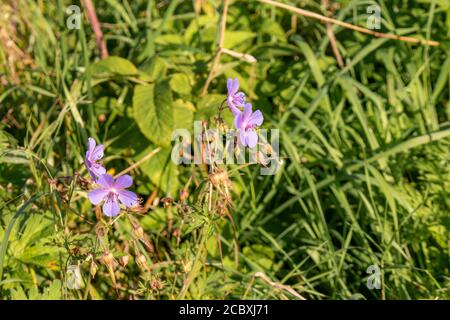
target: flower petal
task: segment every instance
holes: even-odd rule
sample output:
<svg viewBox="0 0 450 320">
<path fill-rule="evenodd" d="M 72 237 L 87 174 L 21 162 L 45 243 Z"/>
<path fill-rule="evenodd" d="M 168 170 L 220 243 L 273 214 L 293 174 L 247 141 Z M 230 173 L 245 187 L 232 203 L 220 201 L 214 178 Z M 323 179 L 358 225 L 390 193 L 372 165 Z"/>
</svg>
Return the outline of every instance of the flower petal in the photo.
<svg viewBox="0 0 450 320">
<path fill-rule="evenodd" d="M 104 155 L 104 146 L 102 145 L 97 145 L 93 150 L 92 155 L 91 153 L 91 158 L 95 161 L 100 160 Z"/>
<path fill-rule="evenodd" d="M 253 130 L 248 130 L 246 136 L 246 144 L 247 144 L 249 148 L 254 148 L 256 145 L 258 141 L 258 137 L 257 133 Z"/>
<path fill-rule="evenodd" d="M 131 207 L 137 204 L 138 202 L 138 196 L 133 192 L 126 190 L 119 190 L 118 193 L 118 197 L 119 199 L 122 203 L 124 205 L 127 207 Z"/>
<path fill-rule="evenodd" d="M 101 174 L 98 178 L 98 179 L 97 183 L 103 187 L 104 188 L 112 188 L 114 185 L 114 179 L 111 175 L 107 174 Z"/>
<path fill-rule="evenodd" d="M 235 114 L 234 125 L 236 129 L 240 129 L 242 125 L 242 111 L 241 113 L 240 111 Z"/>
<path fill-rule="evenodd" d="M 233 79 L 229 78 L 227 80 L 227 89 L 228 95 L 231 95 L 231 91 L 233 84 Z"/>
<path fill-rule="evenodd" d="M 95 140 L 91 137 L 89 137 L 88 140 L 88 147 L 87 154 L 91 155 L 96 145 L 96 144 Z"/>
<path fill-rule="evenodd" d="M 96 174 L 92 169 L 94 168 L 91 166 L 87 166 L 87 169 L 89 174 L 92 178 L 95 181 L 93 182 L 97 182 L 97 178 L 98 179 Z"/>
<path fill-rule="evenodd" d="M 233 81 L 231 89 L 233 89 L 230 91 L 234 94 L 237 93 L 237 92 L 239 88 L 239 82 L 237 76 Z"/>
<path fill-rule="evenodd" d="M 227 104 L 234 115 L 236 116 L 237 113 L 240 113 L 240 111 L 236 106 L 236 105 L 233 100 L 233 98 L 234 97 L 230 96 L 228 97 L 227 98 Z"/>
<path fill-rule="evenodd" d="M 109 191 L 108 190 L 108 189 L 103 188 L 100 188 L 90 191 L 88 194 L 89 199 L 92 204 L 96 205 L 103 201 L 104 199 L 107 195 Z"/>
<path fill-rule="evenodd" d="M 244 106 L 244 110 L 243 121 L 244 121 L 248 122 L 252 114 L 252 107 L 251 103 L 246 103 Z"/>
<path fill-rule="evenodd" d="M 239 136 L 241 144 L 245 147 L 247 143 L 246 142 L 247 138 L 247 134 L 245 130 L 239 130 Z"/>
<path fill-rule="evenodd" d="M 133 184 L 133 180 L 131 176 L 127 175 L 123 175 L 123 176 L 118 177 L 114 184 L 114 187 L 118 189 L 123 189 L 128 188 Z"/>
<path fill-rule="evenodd" d="M 98 177 L 106 173 L 106 169 L 99 164 L 95 164 L 88 166 L 88 169 L 89 173 L 94 180 L 97 181 Z"/>
<path fill-rule="evenodd" d="M 244 93 L 243 92 L 239 92 L 234 96 L 235 104 L 238 106 L 243 106 L 245 103 L 246 97 Z"/>
<path fill-rule="evenodd" d="M 119 214 L 120 210 L 120 208 L 117 199 L 113 198 L 108 198 L 106 202 L 103 205 L 103 212 L 106 216 L 111 217 L 113 217 Z"/>
<path fill-rule="evenodd" d="M 252 126 L 261 126 L 264 120 L 264 118 L 262 113 L 260 110 L 256 110 L 250 117 L 248 124 Z"/>
</svg>

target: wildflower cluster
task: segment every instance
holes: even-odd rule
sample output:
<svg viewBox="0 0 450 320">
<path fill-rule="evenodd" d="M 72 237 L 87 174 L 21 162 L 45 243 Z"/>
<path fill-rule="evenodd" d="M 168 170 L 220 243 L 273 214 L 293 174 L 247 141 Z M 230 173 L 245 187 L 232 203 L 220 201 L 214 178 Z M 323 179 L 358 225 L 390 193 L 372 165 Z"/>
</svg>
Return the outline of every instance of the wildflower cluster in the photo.
<svg viewBox="0 0 450 320">
<path fill-rule="evenodd" d="M 258 142 L 258 136 L 255 129 L 263 124 L 264 119 L 261 111 L 257 110 L 253 113 L 251 103 L 246 102 L 246 98 L 244 93 L 239 91 L 239 83 L 237 78 L 233 79 L 229 78 L 227 81 L 227 97 L 226 102 L 231 111 L 234 115 L 234 125 L 239 133 L 239 139 L 243 146 L 247 146 L 250 148 L 254 148 Z"/>
<path fill-rule="evenodd" d="M 104 145 L 96 145 L 94 138 L 88 138 L 88 149 L 85 158 L 85 164 L 90 175 L 98 187 L 88 193 L 91 204 L 98 205 L 103 202 L 103 212 L 106 216 L 111 217 L 117 216 L 120 212 L 120 204 L 126 207 L 134 207 L 138 202 L 138 196 L 133 192 L 127 190 L 133 183 L 132 177 L 128 175 L 123 175 L 115 179 L 110 175 L 106 173 L 106 169 L 98 162 L 103 158 L 104 152 Z"/>
</svg>

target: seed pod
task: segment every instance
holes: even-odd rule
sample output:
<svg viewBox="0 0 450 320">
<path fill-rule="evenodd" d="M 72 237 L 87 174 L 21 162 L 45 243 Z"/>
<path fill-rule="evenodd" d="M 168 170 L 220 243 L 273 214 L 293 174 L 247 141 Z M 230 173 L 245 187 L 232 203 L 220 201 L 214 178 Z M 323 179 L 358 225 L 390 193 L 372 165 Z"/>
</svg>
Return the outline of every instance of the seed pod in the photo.
<svg viewBox="0 0 450 320">
<path fill-rule="evenodd" d="M 214 185 L 226 184 L 228 185 L 229 180 L 227 171 L 219 171 L 216 173 L 210 174 L 209 176 L 210 180 L 213 184 Z"/>
<path fill-rule="evenodd" d="M 138 254 L 135 259 L 136 262 L 139 267 L 144 270 L 148 270 L 148 265 L 145 256 L 142 254 Z"/>
<path fill-rule="evenodd" d="M 172 203 L 174 200 L 172 198 L 166 197 L 164 198 L 162 198 L 161 201 L 163 202 L 163 206 L 164 208 L 168 208 Z"/>
<path fill-rule="evenodd" d="M 273 149 L 271 145 L 267 143 L 265 144 L 264 145 L 264 150 L 267 155 L 272 155 L 273 153 Z"/>
<path fill-rule="evenodd" d="M 135 235 L 138 239 L 143 239 L 144 237 L 144 231 L 142 227 L 140 226 L 134 226 L 133 229 L 133 231 Z"/>
<path fill-rule="evenodd" d="M 119 258 L 119 262 L 122 267 L 124 267 L 128 264 L 129 260 L 129 256 L 128 255 L 124 255 L 126 256 L 123 256 Z"/>
<path fill-rule="evenodd" d="M 90 274 L 92 278 L 94 278 L 96 273 L 98 269 L 98 268 L 97 264 L 93 261 L 92 260 L 90 267 Z"/>
<path fill-rule="evenodd" d="M 101 221 L 102 219 L 102 211 L 100 206 L 98 204 L 95 208 L 95 212 L 97 221 Z"/>
<path fill-rule="evenodd" d="M 269 162 L 269 161 L 265 155 L 260 151 L 258 151 L 257 154 L 257 162 L 264 166 L 266 166 Z"/>
<path fill-rule="evenodd" d="M 101 259 L 101 262 L 107 266 L 109 268 L 113 268 L 114 266 L 114 256 L 107 250 L 106 250 L 103 255 Z"/>
</svg>

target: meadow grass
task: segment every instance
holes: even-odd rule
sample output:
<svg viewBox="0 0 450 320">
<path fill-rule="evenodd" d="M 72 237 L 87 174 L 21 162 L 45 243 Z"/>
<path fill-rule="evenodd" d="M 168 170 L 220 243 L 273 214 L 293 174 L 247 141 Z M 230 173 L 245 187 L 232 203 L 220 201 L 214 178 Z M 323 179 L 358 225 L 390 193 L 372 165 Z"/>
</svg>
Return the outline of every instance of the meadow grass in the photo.
<svg viewBox="0 0 450 320">
<path fill-rule="evenodd" d="M 79 30 L 66 27 L 68 1 L 3 0 L 0 4 L 0 216 L 0 299 L 445 299 L 450 297 L 449 211 L 450 207 L 450 66 L 449 45 L 450 5 L 445 1 L 329 1 L 336 4 L 335 18 L 355 25 L 366 26 L 368 5 L 380 5 L 382 32 L 441 42 L 435 47 L 374 37 L 336 26 L 332 28 L 344 65 L 340 67 L 332 50 L 325 24 L 257 1 L 230 1 L 222 42 L 225 48 L 254 57 L 256 61 L 222 54 L 206 87 L 219 42 L 223 2 L 218 0 L 192 1 L 95 1 L 96 9 L 110 57 L 102 60 L 89 22 L 83 14 Z M 265 117 L 263 128 L 280 130 L 281 168 L 275 175 L 260 176 L 260 165 L 224 165 L 217 172 L 203 165 L 174 165 L 170 160 L 172 130 L 178 127 L 191 129 L 195 120 L 204 120 L 214 127 L 218 107 L 225 97 L 227 77 L 238 77 L 243 91 Z M 133 188 L 142 197 L 144 210 L 127 212 L 110 221 L 87 200 L 87 173 L 83 163 L 88 136 L 106 145 L 104 162 L 113 175 L 132 166 Z M 83 282 L 80 289 L 67 287 L 68 266 L 79 266 Z M 380 267 L 380 289 L 368 289 L 368 268 L 374 265 Z M 317 0 L 285 2 L 322 14 L 328 14 Z M 229 113 L 225 125 L 232 127 Z M 224 188 L 229 188 L 230 196 L 224 196 Z"/>
</svg>

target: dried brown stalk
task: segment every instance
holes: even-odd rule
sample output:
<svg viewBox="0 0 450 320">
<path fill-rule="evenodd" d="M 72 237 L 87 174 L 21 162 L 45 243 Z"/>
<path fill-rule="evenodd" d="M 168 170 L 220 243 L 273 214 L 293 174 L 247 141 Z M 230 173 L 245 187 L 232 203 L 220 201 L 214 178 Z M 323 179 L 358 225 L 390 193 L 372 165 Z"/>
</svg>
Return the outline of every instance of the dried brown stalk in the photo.
<svg viewBox="0 0 450 320">
<path fill-rule="evenodd" d="M 275 1 L 269 0 L 257 0 L 260 2 L 284 9 L 288 10 L 295 13 L 303 16 L 312 18 L 317 19 L 326 23 L 331 23 L 337 25 L 360 32 L 372 35 L 376 37 L 385 38 L 389 39 L 402 41 L 416 44 L 420 44 L 432 46 L 438 46 L 441 44 L 439 42 L 431 40 L 425 40 L 409 37 L 383 33 L 378 32 L 374 31 L 348 23 L 324 16 L 313 12 Z"/>
<path fill-rule="evenodd" d="M 329 21 L 326 25 L 327 34 L 334 54 L 336 58 L 338 64 L 342 69 L 344 66 L 343 60 L 342 58 L 339 51 L 336 40 L 333 30 L 333 26 Z M 326 10 L 330 9 L 330 14 L 334 14 L 333 9 L 330 5 L 329 0 L 322 0 L 322 4 Z"/>
<path fill-rule="evenodd" d="M 109 56 L 107 48 L 103 38 L 103 34 L 100 25 L 99 21 L 96 14 L 95 8 L 91 0 L 83 0 L 82 2 L 84 7 L 95 36 L 96 44 L 100 51 L 100 55 L 103 60 Z"/>
</svg>

